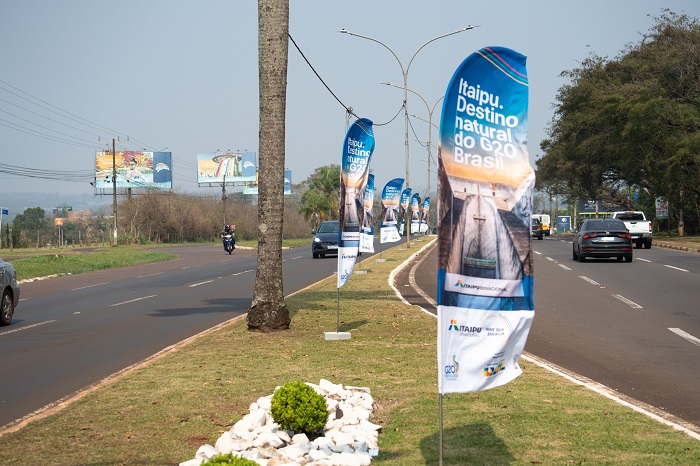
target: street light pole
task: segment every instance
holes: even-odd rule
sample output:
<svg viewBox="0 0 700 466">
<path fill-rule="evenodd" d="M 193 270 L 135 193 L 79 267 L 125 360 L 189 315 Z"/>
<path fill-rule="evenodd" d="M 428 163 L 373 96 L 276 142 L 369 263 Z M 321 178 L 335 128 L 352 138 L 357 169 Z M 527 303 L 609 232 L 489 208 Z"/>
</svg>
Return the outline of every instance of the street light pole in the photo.
<svg viewBox="0 0 700 466">
<path fill-rule="evenodd" d="M 386 48 L 395 58 L 401 68 L 403 78 L 404 100 L 405 128 L 405 163 L 406 167 L 405 182 L 406 188 L 410 187 L 409 180 L 409 152 L 408 129 L 409 123 L 408 118 L 407 97 L 408 99 L 407 77 L 413 60 L 420 51 L 429 44 L 439 39 L 469 30 L 475 27 L 470 25 L 464 28 L 445 34 L 433 38 L 426 42 L 415 51 L 405 68 L 397 55 L 388 45 L 377 39 L 367 36 L 354 33 L 342 28 L 339 32 L 376 42 Z M 408 223 L 408 214 L 406 214 L 407 247 L 410 248 L 410 227 Z"/>
<path fill-rule="evenodd" d="M 444 95 L 439 98 L 431 108 L 423 96 L 417 92 L 411 89 L 406 90 L 414 94 L 420 98 L 426 106 L 427 112 L 428 110 L 429 119 L 427 120 L 417 117 L 418 118 L 429 123 L 428 139 L 427 144 L 428 158 L 427 162 L 428 168 L 427 196 L 430 196 L 431 168 L 431 162 L 432 158 L 431 151 L 431 142 L 432 126 L 437 126 L 432 123 L 432 115 L 437 105 L 441 102 L 444 97 Z M 402 87 L 386 82 L 382 84 L 398 88 Z M 429 218 L 428 220 L 428 232 L 430 232 Z"/>
</svg>

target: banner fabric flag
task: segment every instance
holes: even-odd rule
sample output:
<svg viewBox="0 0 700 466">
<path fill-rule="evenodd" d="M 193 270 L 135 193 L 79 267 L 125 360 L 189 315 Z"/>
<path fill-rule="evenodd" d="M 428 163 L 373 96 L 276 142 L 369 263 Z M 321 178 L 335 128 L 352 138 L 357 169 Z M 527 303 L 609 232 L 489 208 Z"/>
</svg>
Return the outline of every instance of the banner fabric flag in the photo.
<svg viewBox="0 0 700 466">
<path fill-rule="evenodd" d="M 523 373 L 519 363 L 534 316 L 533 292 L 534 288 L 530 221 L 532 212 L 535 177 L 527 151 L 528 81 L 525 56 L 504 47 L 486 47 L 468 56 L 455 72 L 447 88 L 441 118 L 438 154 L 438 387 L 440 394 L 478 391 L 504 385 Z"/>
<path fill-rule="evenodd" d="M 420 226 L 420 203 L 421 201 L 418 193 L 414 193 L 411 198 L 410 206 L 411 208 L 411 220 L 410 222 L 411 234 L 418 233 Z"/>
<path fill-rule="evenodd" d="M 401 191 L 403 186 L 404 178 L 395 178 L 387 183 L 382 190 L 381 199 L 381 207 L 382 205 L 380 228 L 380 244 L 391 242 L 396 242 L 400 241 L 400 236 L 397 228 L 399 217 L 399 207 Z"/>
<path fill-rule="evenodd" d="M 341 168 L 341 186 L 339 216 L 339 236 L 337 282 L 337 288 L 341 287 L 350 279 L 359 251 L 363 211 L 362 192 L 368 179 L 371 156 L 375 146 L 375 142 L 371 120 L 359 118 L 349 128 L 344 141 Z"/>
<path fill-rule="evenodd" d="M 427 234 L 428 230 L 428 221 L 430 206 L 430 197 L 426 197 L 423 202 L 420 225 L 419 229 L 421 233 Z"/>
<path fill-rule="evenodd" d="M 406 219 L 407 214 L 407 210 L 409 206 L 409 201 L 410 203 L 412 188 L 405 188 L 401 195 L 401 209 L 402 207 L 401 221 L 399 231 L 400 235 L 404 235 L 404 230 Z"/>
<path fill-rule="evenodd" d="M 368 174 L 367 182 L 363 191 L 363 208 L 364 212 L 362 226 L 360 249 L 360 251 L 365 252 L 374 253 L 374 242 L 373 214 L 374 192 L 374 174 Z"/>
</svg>

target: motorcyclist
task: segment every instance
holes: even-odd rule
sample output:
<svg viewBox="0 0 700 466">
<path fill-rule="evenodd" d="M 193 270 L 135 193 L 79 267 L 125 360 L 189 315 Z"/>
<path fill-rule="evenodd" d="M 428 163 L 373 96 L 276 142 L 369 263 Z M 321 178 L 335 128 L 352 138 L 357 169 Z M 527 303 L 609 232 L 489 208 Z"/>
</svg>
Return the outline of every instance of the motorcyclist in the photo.
<svg viewBox="0 0 700 466">
<path fill-rule="evenodd" d="M 233 243 L 233 249 L 235 249 L 235 240 L 234 229 L 228 224 L 226 224 L 221 234 L 222 240 L 225 247 L 225 236 L 230 235 L 231 235 Z"/>
</svg>

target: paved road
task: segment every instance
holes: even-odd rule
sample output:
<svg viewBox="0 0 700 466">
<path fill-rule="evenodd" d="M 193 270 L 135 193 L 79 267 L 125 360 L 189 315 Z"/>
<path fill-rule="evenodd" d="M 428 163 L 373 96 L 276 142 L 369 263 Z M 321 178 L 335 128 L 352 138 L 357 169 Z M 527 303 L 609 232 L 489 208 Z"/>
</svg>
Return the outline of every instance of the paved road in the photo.
<svg viewBox="0 0 700 466">
<path fill-rule="evenodd" d="M 237 248 L 233 255 L 226 254 L 221 246 L 202 245 L 168 248 L 181 257 L 177 260 L 62 277 L 22 284 L 22 299 L 16 310 L 12 325 L 0 328 L 0 354 L 4 355 L 0 380 L 0 426 L 8 426 L 62 399 L 68 398 L 105 378 L 190 337 L 245 313 L 250 305 L 255 279 L 256 251 Z M 285 295 L 299 290 L 332 275 L 338 266 L 335 256 L 312 260 L 310 246 L 283 251 L 283 266 Z M 395 245 L 377 245 L 377 252 Z"/>
<path fill-rule="evenodd" d="M 532 242 L 535 255 L 535 302 L 536 314 L 525 350 L 529 353 L 607 386 L 625 395 L 663 410 L 694 425 L 693 430 L 700 431 L 700 303 L 700 255 L 661 248 L 635 249 L 633 263 L 602 259 L 580 263 L 572 260 L 571 241 L 552 237 Z M 409 302 L 435 313 L 437 248 L 433 248 L 425 257 L 419 257 L 398 276 L 397 285 Z M 418 291 L 409 287 L 412 271 Z"/>
</svg>

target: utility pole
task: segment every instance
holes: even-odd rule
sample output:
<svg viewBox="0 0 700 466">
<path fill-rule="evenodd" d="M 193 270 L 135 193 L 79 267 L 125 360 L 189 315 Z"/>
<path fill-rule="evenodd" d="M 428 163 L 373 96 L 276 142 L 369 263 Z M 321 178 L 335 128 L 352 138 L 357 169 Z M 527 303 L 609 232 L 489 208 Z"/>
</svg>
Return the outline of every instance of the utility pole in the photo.
<svg viewBox="0 0 700 466">
<path fill-rule="evenodd" d="M 112 174 L 113 192 L 113 246 L 117 246 L 117 189 L 116 185 L 117 179 L 116 160 L 115 139 L 113 138 L 112 142 L 113 150 L 112 148 L 113 156 L 113 172 Z"/>
</svg>

